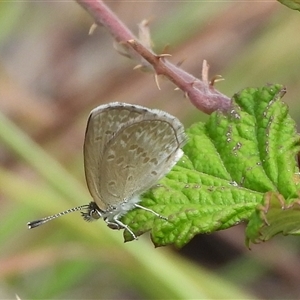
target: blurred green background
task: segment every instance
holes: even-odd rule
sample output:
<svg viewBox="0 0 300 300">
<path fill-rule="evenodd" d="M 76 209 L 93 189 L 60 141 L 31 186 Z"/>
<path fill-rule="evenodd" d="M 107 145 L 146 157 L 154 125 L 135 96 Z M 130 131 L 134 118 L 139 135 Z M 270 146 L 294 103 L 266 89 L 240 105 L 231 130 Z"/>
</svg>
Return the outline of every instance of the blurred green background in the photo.
<svg viewBox="0 0 300 300">
<path fill-rule="evenodd" d="M 177 116 L 187 126 L 197 121 L 203 121 L 208 117 L 200 112 L 167 80 L 160 79 L 161 92 L 157 89 L 153 75 L 133 70 L 134 63 L 114 51 L 112 37 L 99 26 L 91 37 L 88 32 L 93 20 L 76 2 L 0 2 L 0 221 L 0 299 L 16 299 L 16 294 L 22 299 L 300 299 L 300 267 L 299 252 L 300 238 L 279 236 L 264 244 L 252 246 L 251 252 L 244 245 L 244 224 L 225 231 L 195 237 L 187 246 L 180 250 L 169 247 L 154 249 L 148 234 L 133 242 L 124 245 L 121 232 L 108 229 L 103 221 L 90 224 L 83 221 L 79 214 L 72 214 L 31 231 L 27 229 L 26 222 L 91 201 L 84 179 L 82 150 L 85 127 L 89 112 L 96 106 L 113 101 L 133 103 L 162 109 Z M 284 99 L 289 106 L 292 117 L 299 123 L 300 18 L 299 12 L 290 10 L 276 2 L 227 2 L 189 2 L 107 1 L 108 5 L 133 32 L 137 34 L 137 23 L 149 18 L 155 52 L 160 52 L 168 44 L 172 63 L 183 62 L 182 68 L 200 78 L 202 61 L 206 59 L 211 66 L 210 76 L 220 74 L 226 80 L 215 84 L 219 90 L 229 96 L 246 87 L 277 83 L 284 84 L 288 91 Z"/>
</svg>

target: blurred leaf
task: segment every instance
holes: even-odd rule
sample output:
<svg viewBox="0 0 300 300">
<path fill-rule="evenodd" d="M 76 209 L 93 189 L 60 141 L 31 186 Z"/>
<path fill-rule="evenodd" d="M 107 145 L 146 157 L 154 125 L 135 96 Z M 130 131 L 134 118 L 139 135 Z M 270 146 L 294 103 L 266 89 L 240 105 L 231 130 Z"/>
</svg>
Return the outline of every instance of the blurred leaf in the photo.
<svg viewBox="0 0 300 300">
<path fill-rule="evenodd" d="M 294 10 L 296 10 L 300 11 L 300 1 L 298 0 L 278 0 L 279 2 L 288 7 Z"/>
<path fill-rule="evenodd" d="M 93 264 L 89 262 L 85 261 L 78 261 L 66 261 L 55 266 L 55 269 L 47 272 L 44 270 L 42 270 L 43 277 L 41 274 L 37 274 L 36 282 L 39 282 L 38 286 L 35 290 L 31 292 L 30 299 L 41 299 L 52 298 L 63 293 L 67 289 L 71 290 L 76 288 L 93 269 Z M 59 278 L 59 280 L 56 279 Z"/>
<path fill-rule="evenodd" d="M 8 36 L 14 29 L 20 20 L 21 16 L 24 12 L 25 2 L 20 2 L 2 1 L 4 2 L 0 2 L 0 42 Z"/>
</svg>

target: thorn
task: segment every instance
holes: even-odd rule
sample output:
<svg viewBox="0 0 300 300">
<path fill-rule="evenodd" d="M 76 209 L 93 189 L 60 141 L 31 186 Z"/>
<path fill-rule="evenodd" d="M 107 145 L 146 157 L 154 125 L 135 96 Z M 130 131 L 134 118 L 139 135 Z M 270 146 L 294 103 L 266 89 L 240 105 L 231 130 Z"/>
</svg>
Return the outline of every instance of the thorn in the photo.
<svg viewBox="0 0 300 300">
<path fill-rule="evenodd" d="M 212 86 L 216 83 L 222 81 L 226 80 L 221 76 L 223 75 L 216 75 L 210 80 L 209 84 Z"/>
<path fill-rule="evenodd" d="M 143 27 L 141 28 L 148 27 L 149 26 L 150 20 L 148 19 L 144 19 L 137 25 L 141 27 Z"/>
<path fill-rule="evenodd" d="M 92 35 L 98 26 L 96 23 L 93 23 L 90 28 L 89 31 L 88 35 Z"/>
<path fill-rule="evenodd" d="M 135 40 L 133 39 L 129 39 L 131 40 L 127 40 L 127 44 L 128 43 L 132 45 L 135 44 Z"/>
<path fill-rule="evenodd" d="M 168 44 L 166 44 L 163 49 L 162 52 L 163 53 L 168 53 L 170 48 L 170 45 Z"/>
<path fill-rule="evenodd" d="M 160 54 L 155 57 L 159 58 L 170 57 L 173 55 L 169 54 Z"/>
<path fill-rule="evenodd" d="M 143 65 L 139 64 L 137 65 L 132 69 L 135 70 L 143 68 Z"/>
<path fill-rule="evenodd" d="M 154 76 L 156 85 L 159 91 L 160 90 L 161 90 L 159 83 L 158 76 L 156 73 Z"/>
<path fill-rule="evenodd" d="M 203 60 L 202 69 L 202 81 L 208 85 L 209 85 L 208 76 L 209 70 L 209 66 L 206 60 Z"/>
</svg>

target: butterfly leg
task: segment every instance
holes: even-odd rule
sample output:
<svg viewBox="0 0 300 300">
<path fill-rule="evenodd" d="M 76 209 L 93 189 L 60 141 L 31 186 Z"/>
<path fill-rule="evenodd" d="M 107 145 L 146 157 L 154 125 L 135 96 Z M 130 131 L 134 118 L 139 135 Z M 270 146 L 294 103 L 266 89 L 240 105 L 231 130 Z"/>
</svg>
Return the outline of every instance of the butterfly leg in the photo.
<svg viewBox="0 0 300 300">
<path fill-rule="evenodd" d="M 138 204 L 134 204 L 135 207 L 138 208 L 139 208 L 152 213 L 156 216 L 162 219 L 167 220 L 168 220 L 168 218 L 163 216 L 156 212 L 151 209 L 145 207 Z"/>
<path fill-rule="evenodd" d="M 130 227 L 123 223 L 119 220 L 117 219 L 117 215 L 114 219 L 115 223 L 119 225 L 121 227 L 128 231 L 132 236 L 136 241 L 137 239 L 137 237 L 130 228 Z"/>
<path fill-rule="evenodd" d="M 126 230 L 132 235 L 133 239 L 137 240 L 137 237 L 130 228 L 130 227 L 119 220 L 119 218 L 123 215 L 120 213 L 113 214 L 112 212 L 110 212 L 103 216 L 103 218 L 109 228 L 117 230 L 123 229 L 122 228 Z"/>
<path fill-rule="evenodd" d="M 137 237 L 130 228 L 130 227 L 123 223 L 118 219 L 120 217 L 119 214 L 116 214 L 116 215 L 110 218 L 106 218 L 104 219 L 107 224 L 107 226 L 113 229 L 115 229 L 119 230 L 119 229 L 123 228 L 129 232 L 136 241 L 137 239 Z"/>
<path fill-rule="evenodd" d="M 112 222 L 106 221 L 108 227 L 114 230 L 120 230 L 122 227 L 114 221 L 115 222 Z"/>
</svg>

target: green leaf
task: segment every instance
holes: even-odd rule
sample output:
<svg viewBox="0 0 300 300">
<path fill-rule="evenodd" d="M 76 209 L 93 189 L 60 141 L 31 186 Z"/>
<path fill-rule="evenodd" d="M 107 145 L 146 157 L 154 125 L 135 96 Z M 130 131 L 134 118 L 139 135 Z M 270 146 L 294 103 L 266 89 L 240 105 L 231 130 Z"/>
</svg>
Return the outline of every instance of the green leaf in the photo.
<svg viewBox="0 0 300 300">
<path fill-rule="evenodd" d="M 233 97 L 231 109 L 227 112 L 216 111 L 212 114 L 206 124 L 199 122 L 187 130 L 189 140 L 184 149 L 185 155 L 165 178 L 155 187 L 143 195 L 142 205 L 168 217 L 167 221 L 156 217 L 154 214 L 137 209 L 130 212 L 123 217 L 123 221 L 138 235 L 151 230 L 152 240 L 156 246 L 174 244 L 178 247 L 182 247 L 195 235 L 201 233 L 210 233 L 214 231 L 228 228 L 244 221 L 248 221 L 253 218 L 257 219 L 257 207 L 262 204 L 266 193 L 270 191 L 281 195 L 287 205 L 294 203 L 298 197 L 299 187 L 294 179 L 295 173 L 299 171 L 295 158 L 300 149 L 300 141 L 295 129 L 295 123 L 288 114 L 288 107 L 280 100 L 286 91 L 280 84 L 261 88 L 248 88 Z M 254 231 L 249 238 L 251 242 L 258 233 L 259 226 L 254 226 L 247 230 Z M 124 236 L 126 241 L 134 239 L 126 230 Z"/>
<path fill-rule="evenodd" d="M 300 0 L 278 0 L 279 2 L 288 7 L 294 10 L 296 10 L 300 11 Z"/>
</svg>

